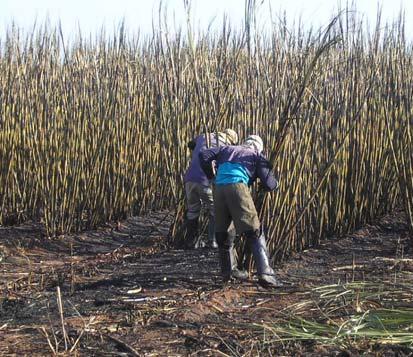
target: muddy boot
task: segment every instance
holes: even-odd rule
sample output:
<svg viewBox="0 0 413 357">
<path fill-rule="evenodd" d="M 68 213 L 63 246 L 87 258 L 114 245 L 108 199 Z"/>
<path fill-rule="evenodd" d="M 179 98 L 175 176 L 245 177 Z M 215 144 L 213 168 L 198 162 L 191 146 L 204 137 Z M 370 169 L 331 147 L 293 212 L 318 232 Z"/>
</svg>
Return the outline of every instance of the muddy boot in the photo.
<svg viewBox="0 0 413 357">
<path fill-rule="evenodd" d="M 282 282 L 277 279 L 274 270 L 270 267 L 269 261 L 265 238 L 264 234 L 260 234 L 259 230 L 251 231 L 245 232 L 246 238 L 252 252 L 257 269 L 258 277 L 258 282 L 261 286 L 266 287 L 279 287 L 283 286 Z"/>
<path fill-rule="evenodd" d="M 186 229 L 184 245 L 185 249 L 195 249 L 199 247 L 198 236 L 198 216 L 197 218 L 191 219 L 187 219 L 186 222 Z"/>
<path fill-rule="evenodd" d="M 228 240 L 227 239 L 228 233 L 226 232 L 216 232 L 215 234 L 218 246 L 219 258 L 220 265 L 221 269 L 221 273 L 223 280 L 224 283 L 229 281 L 231 278 L 231 257 L 228 245 L 227 244 Z"/>
<path fill-rule="evenodd" d="M 216 238 L 218 245 L 219 259 L 220 261 L 221 273 L 224 283 L 229 281 L 232 279 L 247 280 L 249 275 L 245 272 L 238 270 L 236 260 L 234 255 L 233 246 L 227 232 L 216 232 Z"/>
<path fill-rule="evenodd" d="M 249 275 L 247 271 L 238 269 L 238 263 L 236 258 L 236 254 L 234 244 L 235 239 L 236 235 L 235 231 L 231 231 L 233 232 L 228 232 L 228 241 L 230 254 L 231 266 L 231 277 L 240 280 L 244 280 L 244 281 L 249 279 Z"/>
<path fill-rule="evenodd" d="M 208 230 L 208 239 L 206 245 L 207 248 L 211 248 L 214 249 L 218 248 L 218 247 L 215 236 L 215 220 L 214 216 L 209 215 Z"/>
</svg>

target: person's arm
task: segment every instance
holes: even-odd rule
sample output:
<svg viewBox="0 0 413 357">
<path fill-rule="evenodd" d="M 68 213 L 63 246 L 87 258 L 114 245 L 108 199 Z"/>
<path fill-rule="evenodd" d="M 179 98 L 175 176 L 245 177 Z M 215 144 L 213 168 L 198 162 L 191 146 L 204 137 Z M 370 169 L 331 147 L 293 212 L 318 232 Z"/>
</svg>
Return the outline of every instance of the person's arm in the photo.
<svg viewBox="0 0 413 357">
<path fill-rule="evenodd" d="M 272 167 L 269 161 L 261 155 L 259 155 L 257 161 L 256 171 L 257 175 L 260 179 L 262 187 L 267 191 L 272 191 L 278 189 L 279 184 L 277 179 L 274 174 L 272 170 Z"/>
<path fill-rule="evenodd" d="M 216 148 L 205 149 L 207 150 L 202 150 L 199 154 L 200 165 L 202 169 L 206 175 L 208 179 L 213 179 L 215 175 L 214 174 L 213 166 L 212 164 L 215 159 L 216 161 L 220 148 L 218 147 L 214 147 Z"/>
</svg>

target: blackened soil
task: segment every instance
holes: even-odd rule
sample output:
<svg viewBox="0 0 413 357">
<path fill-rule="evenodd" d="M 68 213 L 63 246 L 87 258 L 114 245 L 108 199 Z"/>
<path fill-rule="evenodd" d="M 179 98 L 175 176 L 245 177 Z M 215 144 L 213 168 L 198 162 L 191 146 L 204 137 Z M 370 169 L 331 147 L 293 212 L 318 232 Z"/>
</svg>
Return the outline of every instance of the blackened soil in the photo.
<svg viewBox="0 0 413 357">
<path fill-rule="evenodd" d="M 249 282 L 222 286 L 219 275 L 217 251 L 205 249 L 188 251 L 168 249 L 165 243 L 171 217 L 168 212 L 157 212 L 144 217 L 131 218 L 125 222 L 96 231 L 63 237 L 59 240 L 49 241 L 42 239 L 39 227 L 29 223 L 16 227 L 0 228 L 0 356 L 41 356 L 56 353 L 87 356 L 184 356 L 188 355 L 211 356 L 299 355 L 389 355 L 412 355 L 411 349 L 399 346 L 374 346 L 365 351 L 339 346 L 324 347 L 310 341 L 294 344 L 266 345 L 262 334 L 254 324 L 274 321 L 292 306 L 308 298 L 309 291 L 315 287 L 339 282 L 360 281 L 375 282 L 412 280 L 413 274 L 413 255 L 408 249 L 411 242 L 402 212 L 383 218 L 374 225 L 369 225 L 339 240 L 328 240 L 319 247 L 296 254 L 288 261 L 276 267 L 281 279 L 287 283 L 285 288 L 270 291 L 260 288 L 253 277 Z M 308 317 L 315 312 L 308 311 Z"/>
</svg>

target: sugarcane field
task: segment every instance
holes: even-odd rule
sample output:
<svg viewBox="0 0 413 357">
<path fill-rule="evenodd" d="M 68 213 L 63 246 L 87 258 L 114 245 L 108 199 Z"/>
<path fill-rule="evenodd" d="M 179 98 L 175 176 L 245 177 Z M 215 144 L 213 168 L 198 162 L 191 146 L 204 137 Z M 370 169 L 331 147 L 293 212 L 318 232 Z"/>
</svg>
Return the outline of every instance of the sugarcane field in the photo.
<svg viewBox="0 0 413 357">
<path fill-rule="evenodd" d="M 160 0 L 154 8 L 150 33 L 131 32 L 125 22 L 90 34 L 80 28 L 68 37 L 61 24 L 40 20 L 27 31 L 12 22 L 0 36 L 0 356 L 413 356 L 413 47 L 408 27 L 410 19 L 401 7 L 389 21 L 377 2 L 370 4 L 378 12 L 373 26 L 353 3 L 337 8 L 322 25 L 308 27 L 304 18 L 291 23 L 287 13 L 276 13 L 280 2 L 269 0 L 239 0 L 243 18 L 237 26 L 226 16 L 215 19 L 219 27 L 197 28 L 193 1 L 183 0 L 184 26 L 171 26 L 173 4 Z M 259 24 L 264 12 L 271 15 L 271 26 L 263 30 Z"/>
</svg>

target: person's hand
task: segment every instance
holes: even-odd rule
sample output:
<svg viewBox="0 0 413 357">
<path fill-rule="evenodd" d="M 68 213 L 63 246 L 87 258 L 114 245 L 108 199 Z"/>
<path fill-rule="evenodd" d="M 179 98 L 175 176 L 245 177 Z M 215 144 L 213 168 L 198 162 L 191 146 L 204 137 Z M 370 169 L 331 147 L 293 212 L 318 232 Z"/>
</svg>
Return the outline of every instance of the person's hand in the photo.
<svg viewBox="0 0 413 357">
<path fill-rule="evenodd" d="M 260 183 L 259 181 L 258 186 L 258 192 L 263 193 L 269 192 L 268 191 L 268 190 L 261 181 Z"/>
<path fill-rule="evenodd" d="M 196 146 L 196 142 L 194 140 L 190 140 L 192 141 L 188 142 L 187 147 L 192 151 L 194 150 Z"/>
</svg>

